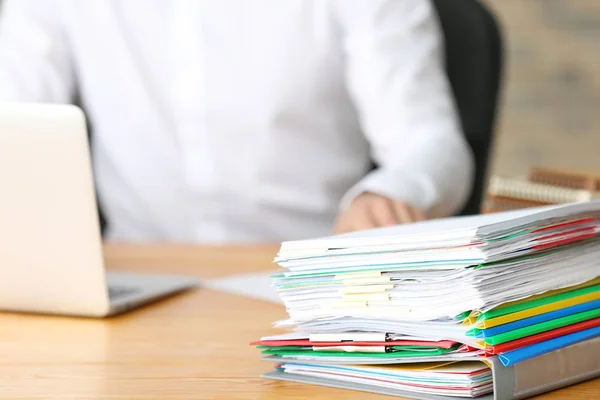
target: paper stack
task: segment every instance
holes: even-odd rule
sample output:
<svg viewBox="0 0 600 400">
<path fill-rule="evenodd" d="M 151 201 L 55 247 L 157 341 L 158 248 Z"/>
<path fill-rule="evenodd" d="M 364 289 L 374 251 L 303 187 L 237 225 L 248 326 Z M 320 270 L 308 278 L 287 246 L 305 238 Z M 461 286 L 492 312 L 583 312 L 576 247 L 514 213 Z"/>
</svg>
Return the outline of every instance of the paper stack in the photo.
<svg viewBox="0 0 600 400">
<path fill-rule="evenodd" d="M 318 239 L 283 243 L 275 261 L 286 270 L 274 276 L 274 284 L 287 308 L 289 319 L 277 322 L 276 326 L 293 328 L 294 333 L 263 338 L 256 343 L 267 359 L 276 363 L 276 372 L 269 377 L 381 392 L 380 388 L 397 389 L 403 394 L 475 397 L 494 392 L 491 365 L 498 360 L 506 366 L 586 341 L 597 343 L 600 331 L 600 202 L 589 202 L 467 217 L 457 217 Z"/>
</svg>

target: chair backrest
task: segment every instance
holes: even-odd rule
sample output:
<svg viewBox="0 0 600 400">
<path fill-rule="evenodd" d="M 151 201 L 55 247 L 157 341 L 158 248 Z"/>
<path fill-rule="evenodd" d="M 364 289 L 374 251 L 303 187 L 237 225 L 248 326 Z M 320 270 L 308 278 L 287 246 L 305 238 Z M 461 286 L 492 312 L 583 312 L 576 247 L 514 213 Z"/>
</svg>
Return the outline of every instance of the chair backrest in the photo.
<svg viewBox="0 0 600 400">
<path fill-rule="evenodd" d="M 503 54 L 500 27 L 491 13 L 478 0 L 432 0 L 439 17 L 445 40 L 446 68 L 450 83 L 453 90 L 463 129 L 467 140 L 474 154 L 476 171 L 474 185 L 470 198 L 460 215 L 479 213 L 484 196 L 488 164 L 493 135 L 502 71 Z"/>
<path fill-rule="evenodd" d="M 72 101 L 72 104 L 77 106 L 85 112 L 86 116 L 86 126 L 88 135 L 88 139 L 91 157 L 93 161 L 94 155 L 92 151 L 93 142 L 94 138 L 92 126 L 88 116 L 86 112 L 79 88 L 76 88 Z M 103 237 L 107 228 L 107 223 L 100 205 L 98 196 L 98 192 L 96 190 L 96 202 L 98 206 L 98 215 L 101 233 Z"/>
</svg>

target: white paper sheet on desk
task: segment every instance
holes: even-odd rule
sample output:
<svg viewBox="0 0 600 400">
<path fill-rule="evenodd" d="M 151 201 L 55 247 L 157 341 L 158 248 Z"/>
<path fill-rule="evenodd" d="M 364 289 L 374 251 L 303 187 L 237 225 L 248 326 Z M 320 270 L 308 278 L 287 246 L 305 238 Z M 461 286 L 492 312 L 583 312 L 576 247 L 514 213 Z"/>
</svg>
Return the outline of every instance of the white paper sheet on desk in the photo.
<svg viewBox="0 0 600 400">
<path fill-rule="evenodd" d="M 225 292 L 252 298 L 274 303 L 283 304 L 276 290 L 272 285 L 272 281 L 271 274 L 274 272 L 256 272 L 258 273 L 242 274 L 204 281 L 204 286 L 210 288 Z"/>
</svg>

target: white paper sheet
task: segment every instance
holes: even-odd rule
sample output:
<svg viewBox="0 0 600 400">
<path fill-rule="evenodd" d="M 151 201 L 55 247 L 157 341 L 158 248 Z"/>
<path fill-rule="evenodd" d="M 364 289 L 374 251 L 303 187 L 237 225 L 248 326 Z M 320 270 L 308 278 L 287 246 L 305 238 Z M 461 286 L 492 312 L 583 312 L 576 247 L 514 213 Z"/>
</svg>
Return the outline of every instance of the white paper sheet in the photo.
<svg viewBox="0 0 600 400">
<path fill-rule="evenodd" d="M 203 282 L 203 286 L 225 292 L 261 300 L 273 303 L 283 304 L 275 288 L 271 286 L 272 282 L 271 275 L 274 271 L 271 272 L 260 272 L 248 274 L 244 274 L 209 280 Z"/>
<path fill-rule="evenodd" d="M 592 202 L 529 208 L 511 211 L 479 215 L 436 219 L 415 223 L 355 232 L 347 234 L 309 240 L 283 242 L 277 260 L 279 262 L 289 259 L 312 256 L 331 255 L 351 247 L 375 247 L 382 246 L 395 245 L 401 249 L 421 244 L 425 242 L 436 243 L 436 247 L 440 246 L 447 247 L 467 245 L 480 237 L 494 237 L 508 230 L 516 229 L 541 221 L 586 213 L 591 214 L 600 212 L 600 200 Z"/>
</svg>

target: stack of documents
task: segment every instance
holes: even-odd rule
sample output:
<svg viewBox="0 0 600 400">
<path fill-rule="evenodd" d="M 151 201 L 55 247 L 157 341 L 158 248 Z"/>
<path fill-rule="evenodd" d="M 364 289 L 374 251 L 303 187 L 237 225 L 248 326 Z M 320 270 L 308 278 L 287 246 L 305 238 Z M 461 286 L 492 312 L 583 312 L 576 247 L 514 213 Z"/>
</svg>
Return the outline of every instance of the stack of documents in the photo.
<svg viewBox="0 0 600 400">
<path fill-rule="evenodd" d="M 411 392 L 473 397 L 492 392 L 492 376 L 488 366 L 471 360 L 497 359 L 506 366 L 588 340 L 594 341 L 600 334 L 600 202 L 589 202 L 467 217 L 458 217 L 354 233 L 327 238 L 283 243 L 275 261 L 286 270 L 274 276 L 274 284 L 288 311 L 289 319 L 277 322 L 276 326 L 292 328 L 294 333 L 260 339 L 256 344 L 267 359 L 276 363 L 278 378 L 306 376 L 333 381 L 396 388 Z M 423 362 L 438 362 L 423 368 Z"/>
<path fill-rule="evenodd" d="M 280 369 L 287 373 L 308 376 L 331 376 L 348 382 L 368 384 L 374 382 L 383 387 L 400 388 L 410 391 L 417 391 L 424 394 L 430 394 L 466 397 L 476 397 L 493 391 L 493 384 L 492 373 L 489 367 L 479 362 L 467 362 L 460 363 L 445 362 L 435 363 L 426 363 L 392 366 L 351 366 L 317 365 L 290 363 L 282 365 Z"/>
</svg>

